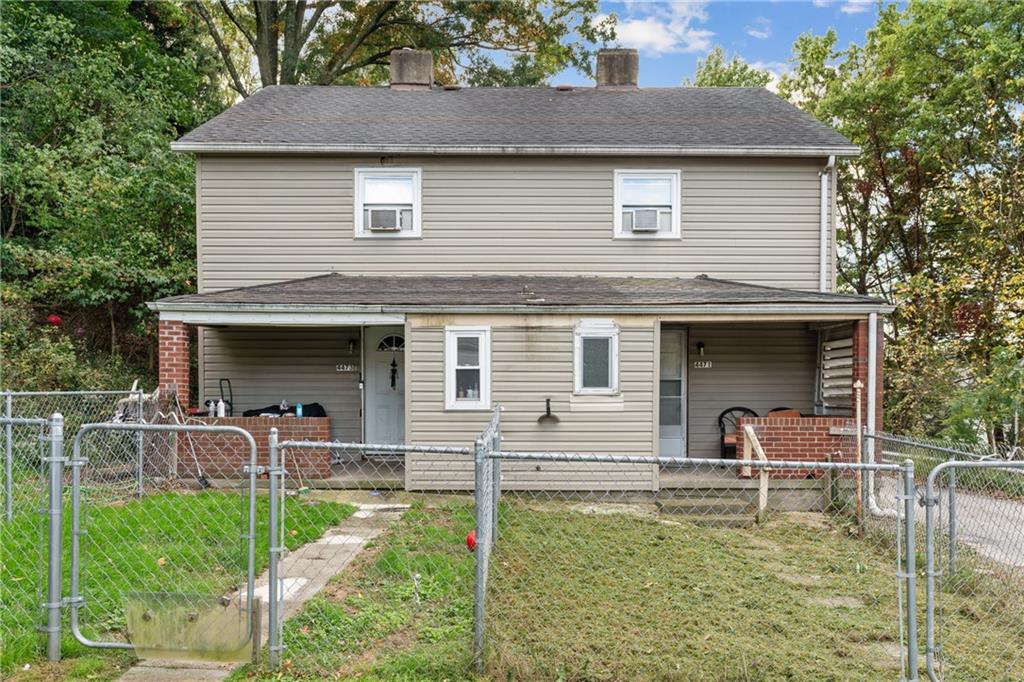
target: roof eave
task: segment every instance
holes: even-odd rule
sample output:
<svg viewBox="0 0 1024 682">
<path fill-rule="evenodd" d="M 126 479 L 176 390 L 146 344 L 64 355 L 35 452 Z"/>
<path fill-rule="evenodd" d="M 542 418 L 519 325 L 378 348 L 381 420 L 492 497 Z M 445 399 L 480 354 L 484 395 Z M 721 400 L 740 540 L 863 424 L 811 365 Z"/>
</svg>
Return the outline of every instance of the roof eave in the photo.
<svg viewBox="0 0 1024 682">
<path fill-rule="evenodd" d="M 884 303 L 860 302 L 782 303 L 721 303 L 630 305 L 555 305 L 531 304 L 437 305 L 340 305 L 209 303 L 188 302 L 148 302 L 149 308 L 160 313 L 162 318 L 169 319 L 185 318 L 193 314 L 215 312 L 233 314 L 301 314 L 313 316 L 346 315 L 373 315 L 396 316 L 412 313 L 427 314 L 473 313 L 480 314 L 557 314 L 561 313 L 644 314 L 673 315 L 719 313 L 732 314 L 840 314 L 863 315 L 873 313 L 887 314 L 894 310 L 894 306 Z"/>
<path fill-rule="evenodd" d="M 661 146 L 579 146 L 507 145 L 412 145 L 408 144 L 382 145 L 356 144 L 297 144 L 275 143 L 268 144 L 191 142 L 186 140 L 171 142 L 171 149 L 176 152 L 222 154 L 412 154 L 435 155 L 555 155 L 633 156 L 638 155 L 669 156 L 748 156 L 769 157 L 790 156 L 794 157 L 855 156 L 861 152 L 857 145 L 784 146 L 707 146 L 703 147 Z"/>
</svg>

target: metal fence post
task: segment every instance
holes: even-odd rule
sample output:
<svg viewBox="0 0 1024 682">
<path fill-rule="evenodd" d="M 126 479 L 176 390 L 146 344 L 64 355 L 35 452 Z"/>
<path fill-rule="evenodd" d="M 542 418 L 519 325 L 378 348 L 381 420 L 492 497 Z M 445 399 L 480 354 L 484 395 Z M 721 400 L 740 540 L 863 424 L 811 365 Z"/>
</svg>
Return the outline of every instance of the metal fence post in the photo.
<svg viewBox="0 0 1024 682">
<path fill-rule="evenodd" d="M 143 497 L 144 491 L 144 434 L 142 430 L 139 430 L 137 436 L 137 454 L 138 464 L 137 479 L 138 495 Z M 141 424 L 143 421 L 143 395 L 141 391 L 136 395 L 137 422 Z"/>
<path fill-rule="evenodd" d="M 268 598 L 268 663 L 271 670 L 279 666 L 281 649 L 279 623 L 280 616 L 279 612 L 278 577 L 280 552 L 278 526 L 278 510 L 280 478 L 281 469 L 279 465 L 278 450 L 278 430 L 272 427 L 269 434 L 268 479 L 269 508 L 268 513 L 269 535 Z"/>
<path fill-rule="evenodd" d="M 13 501 L 12 497 L 13 493 L 12 481 L 13 473 L 13 428 L 11 422 L 9 421 L 5 424 L 5 515 L 7 522 L 12 521 L 13 515 Z M 13 396 L 9 391 L 5 396 L 5 416 L 8 420 L 13 417 Z"/>
<path fill-rule="evenodd" d="M 938 500 L 933 483 L 935 476 L 934 470 L 928 477 L 925 490 L 925 514 L 926 608 L 925 616 L 926 624 L 926 669 L 930 679 L 937 679 L 934 673 L 936 648 L 935 641 L 935 602 L 934 598 L 936 571 L 935 566 L 934 515 Z"/>
<path fill-rule="evenodd" d="M 477 439 L 474 445 L 474 496 L 477 545 L 475 551 L 474 629 L 473 650 L 474 665 L 479 673 L 483 671 L 483 663 L 485 599 L 487 571 L 485 552 L 487 546 L 486 525 L 490 512 L 487 504 L 485 488 L 489 482 L 484 467 L 486 455 L 482 439 Z"/>
<path fill-rule="evenodd" d="M 913 460 L 904 461 L 903 473 L 904 491 L 905 553 L 905 572 L 907 599 L 907 626 L 908 682 L 916 682 L 918 678 L 918 661 L 916 587 L 915 508 L 916 504 Z"/>
<path fill-rule="evenodd" d="M 951 574 L 956 571 L 957 550 L 956 546 L 957 528 L 956 499 L 956 468 L 951 466 L 948 470 L 948 521 L 949 547 L 948 549 L 949 557 L 948 569 Z M 955 461 L 955 456 L 950 458 L 950 461 Z"/>
<path fill-rule="evenodd" d="M 491 489 L 491 535 L 490 540 L 492 544 L 497 541 L 498 529 L 498 507 L 501 488 L 500 484 L 501 468 L 501 461 L 497 458 L 492 458 L 490 462 L 492 476 Z M 500 452 L 502 439 L 499 422 L 498 428 L 492 441 L 492 454 L 496 454 Z"/>
<path fill-rule="evenodd" d="M 61 622 L 62 576 L 61 556 L 62 546 L 63 472 L 63 416 L 59 413 L 54 413 L 49 419 L 49 433 L 50 449 L 47 459 L 49 475 L 48 517 L 48 552 L 47 563 L 48 567 L 46 607 L 47 613 L 47 660 L 52 661 L 59 661 L 61 652 Z"/>
</svg>

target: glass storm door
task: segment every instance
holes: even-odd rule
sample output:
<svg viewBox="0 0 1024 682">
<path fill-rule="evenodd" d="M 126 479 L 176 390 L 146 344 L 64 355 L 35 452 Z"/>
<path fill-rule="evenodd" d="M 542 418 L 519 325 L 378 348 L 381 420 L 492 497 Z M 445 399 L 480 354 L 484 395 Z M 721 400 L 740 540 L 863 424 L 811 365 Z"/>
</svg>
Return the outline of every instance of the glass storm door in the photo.
<svg viewBox="0 0 1024 682">
<path fill-rule="evenodd" d="M 686 457 L 686 403 L 687 336 L 685 330 L 671 330 L 661 332 L 660 347 L 659 407 L 659 456 L 681 458 Z"/>
</svg>

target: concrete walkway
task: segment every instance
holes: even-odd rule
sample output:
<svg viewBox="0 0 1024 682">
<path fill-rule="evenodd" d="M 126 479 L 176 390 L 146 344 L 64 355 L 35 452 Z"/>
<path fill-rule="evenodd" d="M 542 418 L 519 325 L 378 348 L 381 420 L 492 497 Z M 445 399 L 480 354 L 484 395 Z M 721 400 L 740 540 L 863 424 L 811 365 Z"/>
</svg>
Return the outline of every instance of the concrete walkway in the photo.
<svg viewBox="0 0 1024 682">
<path fill-rule="evenodd" d="M 347 495 L 341 492 L 318 494 L 317 499 L 352 503 L 359 509 L 339 525 L 328 529 L 319 539 L 288 553 L 282 562 L 281 569 L 285 618 L 296 614 L 308 600 L 320 592 L 332 577 L 341 572 L 361 552 L 368 542 L 382 533 L 408 509 L 408 505 L 360 501 L 370 496 L 360 493 Z M 124 682 L 156 682 L 193 680 L 200 682 L 226 679 L 238 664 L 156 659 L 140 660 L 118 679 Z M 266 643 L 269 631 L 267 605 L 269 589 L 268 576 L 265 572 L 257 578 L 254 597 L 262 601 L 261 645 Z"/>
</svg>

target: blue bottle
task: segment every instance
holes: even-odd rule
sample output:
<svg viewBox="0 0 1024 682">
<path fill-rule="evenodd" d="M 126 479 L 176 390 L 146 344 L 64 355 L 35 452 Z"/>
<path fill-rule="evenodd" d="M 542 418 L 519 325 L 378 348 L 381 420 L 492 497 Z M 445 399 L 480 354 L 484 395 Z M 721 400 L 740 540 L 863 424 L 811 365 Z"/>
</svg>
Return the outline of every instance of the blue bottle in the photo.
<svg viewBox="0 0 1024 682">
<path fill-rule="evenodd" d="M 303 405 L 300 403 L 296 403 L 295 408 L 295 416 L 300 419 L 303 415 Z"/>
</svg>

